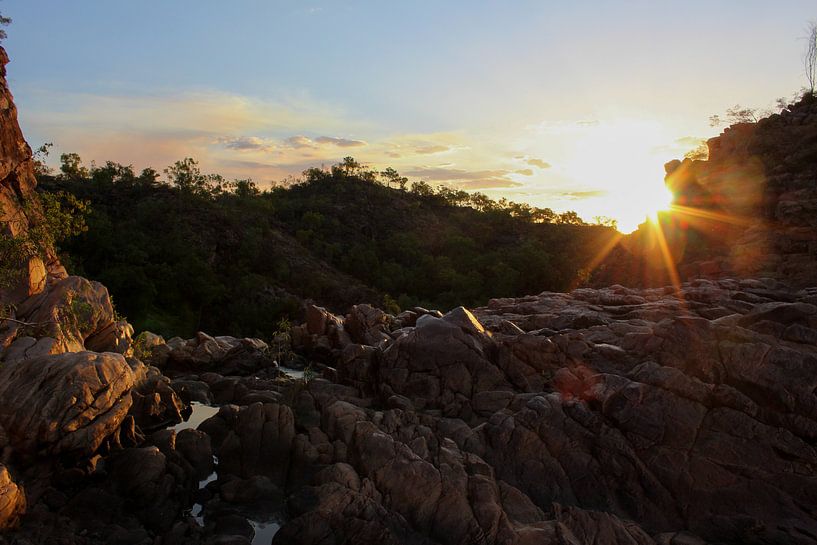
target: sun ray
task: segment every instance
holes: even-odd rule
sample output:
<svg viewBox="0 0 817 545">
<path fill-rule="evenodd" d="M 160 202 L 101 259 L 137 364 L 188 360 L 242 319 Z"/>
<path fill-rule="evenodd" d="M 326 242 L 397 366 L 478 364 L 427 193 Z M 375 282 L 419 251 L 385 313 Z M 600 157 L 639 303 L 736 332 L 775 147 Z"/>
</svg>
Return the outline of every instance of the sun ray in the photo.
<svg viewBox="0 0 817 545">
<path fill-rule="evenodd" d="M 681 281 L 680 276 L 676 267 L 675 262 L 664 234 L 663 228 L 660 222 L 656 222 L 651 225 L 661 252 L 665 267 L 670 278 L 671 283 L 683 306 L 684 301 L 681 295 Z"/>
<path fill-rule="evenodd" d="M 605 244 L 587 265 L 584 270 L 591 272 L 595 270 L 618 244 L 624 235 L 616 230 Z M 571 286 L 571 290 L 577 288 L 582 279 L 576 278 Z"/>
<path fill-rule="evenodd" d="M 747 226 L 753 224 L 753 220 L 739 216 L 717 212 L 715 211 L 675 204 L 671 204 L 668 210 L 681 216 L 690 216 L 694 218 L 698 218 L 712 220 L 724 223 L 727 223 L 739 226 Z"/>
</svg>

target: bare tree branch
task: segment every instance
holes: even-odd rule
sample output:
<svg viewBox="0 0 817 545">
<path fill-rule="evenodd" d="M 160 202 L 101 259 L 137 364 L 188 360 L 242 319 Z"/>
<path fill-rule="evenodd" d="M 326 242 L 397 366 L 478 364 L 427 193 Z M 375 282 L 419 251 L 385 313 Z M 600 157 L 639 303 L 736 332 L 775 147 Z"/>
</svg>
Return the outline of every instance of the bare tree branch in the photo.
<svg viewBox="0 0 817 545">
<path fill-rule="evenodd" d="M 813 95 L 817 84 L 817 22 L 813 21 L 809 23 L 807 42 L 803 59 L 808 86 L 808 92 Z"/>
<path fill-rule="evenodd" d="M 43 326 L 47 324 L 55 323 L 59 323 L 57 321 L 51 320 L 43 322 L 27 322 L 8 317 L 4 317 L 0 316 L 0 322 L 7 321 L 22 325 L 28 327 L 39 327 Z"/>
</svg>

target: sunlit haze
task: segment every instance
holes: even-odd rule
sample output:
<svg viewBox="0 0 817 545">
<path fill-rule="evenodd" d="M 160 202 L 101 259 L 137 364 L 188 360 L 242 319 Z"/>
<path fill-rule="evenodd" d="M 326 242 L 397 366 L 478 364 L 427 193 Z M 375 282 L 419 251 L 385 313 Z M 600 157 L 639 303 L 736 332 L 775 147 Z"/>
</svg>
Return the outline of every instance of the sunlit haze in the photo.
<svg viewBox="0 0 817 545">
<path fill-rule="evenodd" d="M 5 0 L 0 7 L 13 20 L 5 46 L 12 60 L 8 68 L 24 131 L 32 146 L 53 141 L 52 164 L 62 152 L 78 152 L 86 162 L 110 160 L 160 170 L 182 157 L 198 158 L 204 170 L 229 177 L 250 177 L 262 186 L 350 156 L 377 169 L 392 166 L 410 179 L 460 187 L 560 211 L 572 209 L 589 222 L 598 217 L 614 218 L 625 233 L 670 203 L 663 181 L 663 163 L 680 157 L 720 130 L 709 126 L 708 117 L 734 105 L 770 108 L 778 97 L 790 96 L 804 85 L 801 54 L 806 23 L 815 16 L 813 0 L 722 2 L 401 2 L 217 2 L 213 1 L 139 2 Z"/>
</svg>

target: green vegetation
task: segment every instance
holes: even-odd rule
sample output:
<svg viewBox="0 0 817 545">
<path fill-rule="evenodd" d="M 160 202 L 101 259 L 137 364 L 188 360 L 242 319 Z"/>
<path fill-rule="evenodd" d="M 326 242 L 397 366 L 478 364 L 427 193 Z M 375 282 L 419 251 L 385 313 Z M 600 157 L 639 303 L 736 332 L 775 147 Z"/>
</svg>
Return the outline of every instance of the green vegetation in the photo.
<svg viewBox="0 0 817 545">
<path fill-rule="evenodd" d="M 577 280 L 577 275 L 614 232 L 608 227 L 585 225 L 573 211 L 564 214 L 445 187 L 433 188 L 422 181 L 411 184 L 392 169 L 376 174 L 350 158 L 328 170 L 310 169 L 296 182 L 262 191 L 250 180 L 227 181 L 220 176 L 203 174 L 194 160 L 186 158 L 165 170 L 168 183 L 159 182 L 158 173 L 150 168 L 137 175 L 132 168 L 109 162 L 86 170 L 75 154 L 65 154 L 60 175 L 40 175 L 40 188 L 46 196 L 62 190 L 92 205 L 87 231 L 64 246 L 70 271 L 104 282 L 137 330 L 148 329 L 164 335 L 188 336 L 197 330 L 270 338 L 281 329 L 281 318 L 300 319 L 301 299 L 310 298 L 341 313 L 354 303 L 369 302 L 393 311 L 418 305 L 446 310 L 458 305 L 484 305 L 489 298 L 567 289 Z"/>
<path fill-rule="evenodd" d="M 11 18 L 2 16 L 2 14 L 0 14 L 0 27 L 6 26 L 8 25 L 12 22 Z M 1 28 L 0 29 L 0 41 L 1 41 L 7 38 L 7 34 L 5 30 Z"/>
<path fill-rule="evenodd" d="M 55 191 L 41 194 L 41 208 L 34 209 L 30 203 L 24 201 L 21 206 L 31 224 L 28 229 L 18 226 L 19 232 L 15 237 L 8 233 L 0 233 L 0 288 L 8 288 L 18 280 L 22 271 L 21 264 L 34 257 L 46 258 L 48 252 L 64 241 L 87 231 L 85 219 L 89 211 L 88 202 L 76 198 L 73 194 L 62 191 Z"/>
</svg>

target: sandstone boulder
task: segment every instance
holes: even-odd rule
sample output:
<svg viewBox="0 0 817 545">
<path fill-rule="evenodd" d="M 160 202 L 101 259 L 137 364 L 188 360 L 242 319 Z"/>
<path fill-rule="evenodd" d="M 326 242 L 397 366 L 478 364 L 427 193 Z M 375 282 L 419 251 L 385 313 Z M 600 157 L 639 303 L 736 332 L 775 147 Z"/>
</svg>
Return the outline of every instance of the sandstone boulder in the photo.
<svg viewBox="0 0 817 545">
<path fill-rule="evenodd" d="M 134 374 L 122 355 L 107 353 L 78 352 L 5 362 L 0 369 L 0 423 L 6 431 L 9 443 L 18 451 L 28 453 L 70 454 L 80 456 L 91 456 L 105 440 L 120 428 L 132 403 L 130 392 L 134 384 Z"/>
</svg>

